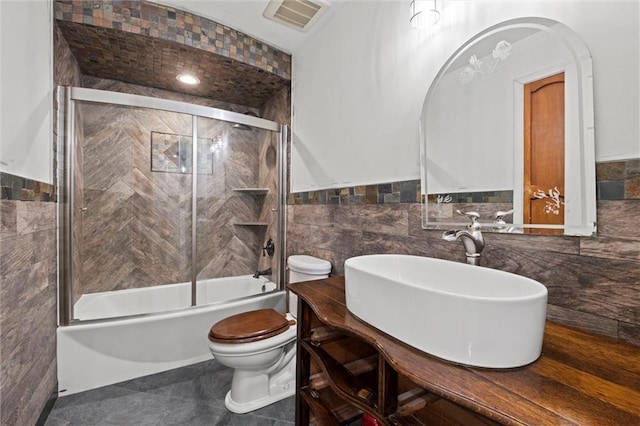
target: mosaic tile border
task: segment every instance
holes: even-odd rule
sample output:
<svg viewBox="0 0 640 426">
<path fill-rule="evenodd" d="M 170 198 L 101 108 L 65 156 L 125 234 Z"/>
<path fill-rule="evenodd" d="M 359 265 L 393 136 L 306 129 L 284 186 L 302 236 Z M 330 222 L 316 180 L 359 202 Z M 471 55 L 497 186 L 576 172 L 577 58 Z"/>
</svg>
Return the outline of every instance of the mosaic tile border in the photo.
<svg viewBox="0 0 640 426">
<path fill-rule="evenodd" d="M 421 189 L 419 180 L 396 182 L 294 193 L 290 193 L 287 201 L 288 205 L 309 204 L 335 204 L 339 205 L 364 204 L 419 203 L 421 199 Z M 640 199 L 640 158 L 631 160 L 596 163 L 596 172 L 597 200 L 609 200 Z M 48 184 L 2 172 L 0 172 L 0 199 L 13 200 L 55 202 L 57 198 L 54 185 Z M 502 196 L 511 191 L 501 191 L 473 194 L 458 194 L 466 196 L 455 202 L 468 202 L 470 198 L 481 196 L 484 202 L 502 202 Z M 486 201 L 497 199 L 497 201 Z"/>
<path fill-rule="evenodd" d="M 420 180 L 409 180 L 375 185 L 357 186 L 306 192 L 290 193 L 288 199 L 288 205 L 307 204 L 336 204 L 341 205 L 362 204 L 421 203 Z M 640 199 L 640 159 L 596 163 L 596 182 L 597 200 L 625 200 Z M 487 192 L 452 194 L 452 202 L 459 203 L 477 202 L 488 203 L 495 203 L 512 202 L 512 191 L 494 191 Z"/>
<path fill-rule="evenodd" d="M 292 205 L 305 204 L 323 204 L 346 205 L 371 204 L 412 203 L 420 202 L 421 197 L 420 180 L 411 180 L 398 182 L 359 186 L 295 193 L 290 193 L 288 199 L 288 204 Z"/>
<path fill-rule="evenodd" d="M 4 200 L 27 201 L 56 202 L 57 198 L 55 185 L 44 183 L 26 178 L 21 177 L 7 173 L 0 172 L 0 199 Z"/>
<path fill-rule="evenodd" d="M 54 5 L 55 19 L 65 21 L 95 26 L 149 36 L 175 42 L 220 55 L 258 68 L 291 81 L 291 56 L 252 37 L 219 23 L 178 9 L 140 0 L 55 0 Z"/>
<path fill-rule="evenodd" d="M 441 194 L 432 194 L 428 197 L 430 201 L 435 202 L 438 197 L 446 197 L 445 203 L 513 203 L 513 191 L 504 191 L 469 192 L 463 193 Z"/>
</svg>

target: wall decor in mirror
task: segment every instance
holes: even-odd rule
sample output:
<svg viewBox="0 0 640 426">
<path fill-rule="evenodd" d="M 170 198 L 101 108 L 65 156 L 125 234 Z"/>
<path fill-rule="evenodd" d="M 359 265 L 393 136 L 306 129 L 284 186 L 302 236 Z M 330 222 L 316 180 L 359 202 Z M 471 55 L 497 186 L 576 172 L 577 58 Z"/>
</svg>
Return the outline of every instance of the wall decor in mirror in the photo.
<svg viewBox="0 0 640 426">
<path fill-rule="evenodd" d="M 596 199 L 592 63 L 589 51 L 579 36 L 564 24 L 545 18 L 530 17 L 511 20 L 493 26 L 479 33 L 462 46 L 448 59 L 435 78 L 426 96 L 421 119 L 422 186 L 423 190 L 423 229 L 447 229 L 466 225 L 466 218 L 457 214 L 457 210 L 479 212 L 484 231 L 540 234 L 596 235 Z"/>
</svg>

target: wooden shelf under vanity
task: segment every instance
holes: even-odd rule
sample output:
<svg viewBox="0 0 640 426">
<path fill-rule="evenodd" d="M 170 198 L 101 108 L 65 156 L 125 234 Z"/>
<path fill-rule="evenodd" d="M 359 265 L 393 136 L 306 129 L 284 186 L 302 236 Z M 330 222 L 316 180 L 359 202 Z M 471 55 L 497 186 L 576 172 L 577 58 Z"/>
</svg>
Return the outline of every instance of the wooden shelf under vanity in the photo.
<svg viewBox="0 0 640 426">
<path fill-rule="evenodd" d="M 343 277 L 333 277 L 322 280 L 290 284 L 289 289 L 299 296 L 298 318 L 296 418 L 296 425 L 346 425 L 367 413 L 382 425 L 555 425 L 564 424 L 587 425 L 640 425 L 640 347 L 619 343 L 612 339 L 580 331 L 547 321 L 542 355 L 536 362 L 524 367 L 501 370 L 478 368 L 458 365 L 436 358 L 402 343 L 356 318 L 346 308 Z"/>
</svg>

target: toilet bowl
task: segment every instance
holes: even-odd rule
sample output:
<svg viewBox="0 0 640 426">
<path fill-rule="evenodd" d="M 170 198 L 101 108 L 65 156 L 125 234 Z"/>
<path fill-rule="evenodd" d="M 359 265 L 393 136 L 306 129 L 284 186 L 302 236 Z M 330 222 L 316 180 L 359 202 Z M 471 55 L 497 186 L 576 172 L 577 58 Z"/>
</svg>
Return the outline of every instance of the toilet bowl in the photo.
<svg viewBox="0 0 640 426">
<path fill-rule="evenodd" d="M 295 394 L 295 371 L 296 329 L 297 297 L 289 293 L 289 302 L 290 312 L 285 314 L 279 313 L 272 309 L 264 309 L 233 315 L 213 325 L 208 336 L 210 352 L 221 364 L 234 369 L 231 387 L 225 398 L 225 407 L 235 413 L 246 413 L 268 405 Z M 326 278 L 331 270 L 331 264 L 324 260 L 304 255 L 296 255 L 288 257 L 289 283 Z"/>
</svg>

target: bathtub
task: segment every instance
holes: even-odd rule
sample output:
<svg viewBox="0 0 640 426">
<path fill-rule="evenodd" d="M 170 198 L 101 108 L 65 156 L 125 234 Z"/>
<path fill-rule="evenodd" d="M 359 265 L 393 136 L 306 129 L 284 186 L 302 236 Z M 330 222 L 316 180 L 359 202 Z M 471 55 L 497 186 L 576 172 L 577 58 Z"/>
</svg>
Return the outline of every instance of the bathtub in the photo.
<svg viewBox="0 0 640 426">
<path fill-rule="evenodd" d="M 125 290 L 83 295 L 74 306 L 74 317 L 85 322 L 57 328 L 58 385 L 60 396 L 71 394 L 211 359 L 206 337 L 211 326 L 218 321 L 236 313 L 265 308 L 272 308 L 282 312 L 286 312 L 285 291 L 275 291 L 276 285 L 263 277 L 258 279 L 248 276 L 212 279 L 197 283 L 197 306 L 184 308 L 190 304 L 190 283 L 180 283 L 140 289 Z M 125 316 L 131 317 L 100 320 L 96 319 Z"/>
</svg>

